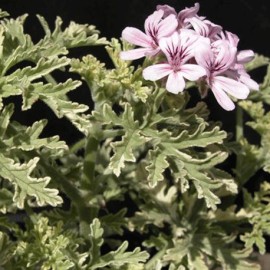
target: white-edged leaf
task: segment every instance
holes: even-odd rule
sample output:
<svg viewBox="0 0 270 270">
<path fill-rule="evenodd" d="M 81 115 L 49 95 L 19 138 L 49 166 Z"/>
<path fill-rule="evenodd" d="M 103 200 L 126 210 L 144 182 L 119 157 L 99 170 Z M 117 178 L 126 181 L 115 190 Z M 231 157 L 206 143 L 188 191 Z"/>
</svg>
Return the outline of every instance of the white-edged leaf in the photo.
<svg viewBox="0 0 270 270">
<path fill-rule="evenodd" d="M 6 157 L 1 154 L 0 157 L 0 176 L 8 180 L 14 185 L 15 189 L 15 193 L 13 199 L 16 203 L 19 208 L 24 208 L 24 202 L 27 196 L 35 197 L 38 205 L 40 206 L 49 205 L 55 206 L 62 203 L 62 198 L 58 194 L 58 190 L 49 188 L 46 187 L 50 181 L 50 177 L 38 178 L 31 177 L 31 174 L 38 162 L 39 158 L 37 157 L 32 159 L 26 163 L 20 164 L 21 163 L 16 163 L 11 159 Z"/>
<path fill-rule="evenodd" d="M 125 161 L 133 162 L 137 161 L 133 153 L 133 150 L 137 148 L 146 142 L 145 138 L 141 136 L 140 137 L 139 130 L 132 130 L 127 132 L 120 142 L 116 142 L 112 143 L 112 146 L 114 150 L 114 154 L 110 160 L 110 162 L 109 167 L 112 169 L 116 176 L 120 176 L 121 169 L 125 167 Z"/>
<path fill-rule="evenodd" d="M 147 179 L 149 181 L 149 185 L 152 187 L 155 187 L 160 180 L 161 182 L 164 178 L 163 173 L 166 168 L 169 167 L 169 164 L 165 157 L 167 157 L 165 153 L 161 151 L 157 150 L 151 150 L 149 153 L 149 161 L 150 161 L 148 166 L 146 166 L 146 169 L 148 172 L 149 173 Z"/>
</svg>

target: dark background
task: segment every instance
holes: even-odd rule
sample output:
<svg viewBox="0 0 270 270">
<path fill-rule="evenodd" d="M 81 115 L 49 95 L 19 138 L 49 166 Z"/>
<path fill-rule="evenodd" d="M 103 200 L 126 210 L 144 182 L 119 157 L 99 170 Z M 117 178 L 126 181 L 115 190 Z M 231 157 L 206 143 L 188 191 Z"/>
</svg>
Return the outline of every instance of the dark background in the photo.
<svg viewBox="0 0 270 270">
<path fill-rule="evenodd" d="M 0 0 L 0 8 L 9 12 L 12 17 L 16 17 L 26 13 L 30 14 L 25 24 L 25 28 L 26 32 L 30 33 L 34 41 L 38 41 L 43 35 L 43 31 L 34 14 L 39 14 L 45 17 L 53 29 L 55 18 L 59 15 L 63 20 L 63 28 L 68 25 L 71 20 L 82 24 L 86 23 L 95 25 L 100 30 L 101 34 L 109 39 L 113 37 L 119 38 L 123 29 L 127 26 L 132 26 L 143 29 L 144 19 L 153 12 L 158 4 L 168 4 L 174 7 L 178 11 L 184 8 L 193 6 L 196 1 L 180 0 L 163 1 L 151 0 L 38 0 Z M 201 0 L 199 15 L 205 16 L 214 23 L 221 25 L 225 29 L 238 35 L 240 39 L 239 49 L 251 49 L 258 53 L 270 56 L 270 43 L 268 42 L 270 31 L 270 8 L 267 0 Z M 45 105 L 37 103 L 32 110 L 25 112 L 19 112 L 19 105 L 16 116 L 21 123 L 29 124 L 29 123 L 42 118 L 51 118 L 49 124 L 45 131 L 49 135 L 60 134 L 61 138 L 65 140 L 69 143 L 75 142 L 80 136 L 79 132 L 74 130 L 67 121 L 63 120 L 59 121 L 50 111 Z M 211 118 L 222 122 L 225 130 L 230 131 L 234 131 L 235 123 L 235 112 L 227 112 L 220 108 L 211 93 L 206 100 L 212 112 Z M 72 51 L 72 57 L 80 57 L 88 53 L 92 53 L 103 61 L 109 64 L 109 60 L 105 52 L 104 48 L 83 48 Z M 81 92 L 75 91 L 71 95 L 73 100 L 91 105 L 90 96 L 86 87 L 82 87 Z M 265 69 L 261 69 L 251 74 L 253 78 L 259 82 L 262 80 Z M 15 99 L 16 104 L 21 102 L 20 97 Z"/>
<path fill-rule="evenodd" d="M 206 17 L 213 22 L 221 25 L 226 29 L 237 34 L 241 39 L 240 47 L 245 48 L 251 48 L 260 53 L 270 55 L 270 47 L 267 43 L 267 37 L 270 33 L 270 9 L 268 4 L 269 0 L 203 0 L 199 1 L 177 0 L 166 1 L 158 0 L 92 0 L 0 0 L 0 7 L 10 13 L 13 18 L 27 12 L 30 16 L 31 25 L 27 25 L 29 30 L 33 33 L 40 33 L 40 27 L 34 17 L 37 13 L 43 15 L 52 25 L 56 16 L 62 17 L 65 23 L 73 20 L 79 23 L 88 23 L 96 25 L 103 35 L 107 37 L 120 37 L 122 29 L 127 26 L 134 26 L 142 29 L 145 18 L 153 12 L 157 4 L 168 4 L 174 7 L 178 11 L 186 7 L 193 6 L 195 2 L 199 2 L 201 7 L 199 14 Z"/>
</svg>

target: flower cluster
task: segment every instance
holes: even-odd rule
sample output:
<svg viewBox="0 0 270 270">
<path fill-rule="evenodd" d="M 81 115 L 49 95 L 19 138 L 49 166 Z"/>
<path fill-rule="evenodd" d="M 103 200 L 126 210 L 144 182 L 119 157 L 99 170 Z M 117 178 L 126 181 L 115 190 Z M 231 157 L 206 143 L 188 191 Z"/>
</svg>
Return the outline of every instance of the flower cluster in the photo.
<svg viewBox="0 0 270 270">
<path fill-rule="evenodd" d="M 227 31 L 223 31 L 222 27 L 211 22 L 204 17 L 198 16 L 199 6 L 197 2 L 194 7 L 186 8 L 178 13 L 171 7 L 167 5 L 158 5 L 156 11 L 146 19 L 144 27 L 145 33 L 133 27 L 126 27 L 123 31 L 122 38 L 130 43 L 140 47 L 127 51 L 121 52 L 121 58 L 125 60 L 132 60 L 144 57 L 153 57 L 158 55 L 162 62 L 153 65 L 148 67 L 143 70 L 143 77 L 147 80 L 155 81 L 166 77 L 166 89 L 172 93 L 177 94 L 185 89 L 186 80 L 197 82 L 203 96 L 211 89 L 218 103 L 226 110 L 232 110 L 236 107 L 230 97 L 231 96 L 238 99 L 245 99 L 251 90 L 258 90 L 260 86 L 253 80 L 252 80 L 245 70 L 244 65 L 253 59 L 255 53 L 250 50 L 237 51 L 239 39 L 236 35 Z"/>
</svg>

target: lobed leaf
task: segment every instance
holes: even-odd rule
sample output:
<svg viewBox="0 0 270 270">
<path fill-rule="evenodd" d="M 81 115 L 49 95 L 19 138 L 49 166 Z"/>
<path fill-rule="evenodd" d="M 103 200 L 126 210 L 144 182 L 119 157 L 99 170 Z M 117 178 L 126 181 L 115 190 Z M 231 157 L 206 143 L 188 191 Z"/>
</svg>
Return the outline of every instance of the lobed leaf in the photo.
<svg viewBox="0 0 270 270">
<path fill-rule="evenodd" d="M 30 176 L 32 172 L 36 166 L 39 158 L 32 159 L 27 163 L 19 164 L 21 163 L 16 163 L 11 159 L 6 157 L 1 154 L 0 157 L 0 162 L 1 166 L 0 171 L 0 176 L 10 181 L 15 187 L 15 193 L 13 199 L 16 203 L 19 208 L 24 208 L 24 202 L 27 196 L 35 197 L 39 206 L 43 206 L 48 204 L 54 206 L 62 203 L 62 199 L 58 194 L 58 190 L 52 189 L 46 187 L 50 181 L 50 177 L 40 178 L 34 178 Z"/>
</svg>

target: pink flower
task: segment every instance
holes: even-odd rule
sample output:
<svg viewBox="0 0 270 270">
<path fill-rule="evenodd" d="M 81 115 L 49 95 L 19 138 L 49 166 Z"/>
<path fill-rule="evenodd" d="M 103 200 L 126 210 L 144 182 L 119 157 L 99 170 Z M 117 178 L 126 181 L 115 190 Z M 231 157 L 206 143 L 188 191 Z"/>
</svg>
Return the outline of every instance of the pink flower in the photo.
<svg viewBox="0 0 270 270">
<path fill-rule="evenodd" d="M 178 15 L 179 26 L 182 28 L 188 28 L 190 23 L 189 19 L 194 18 L 198 18 L 197 14 L 198 12 L 200 7 L 199 3 L 195 3 L 194 6 L 195 7 L 187 8 L 186 8 L 179 12 Z"/>
<path fill-rule="evenodd" d="M 160 10 L 162 10 L 164 13 L 163 17 L 165 18 L 166 17 L 172 14 L 176 16 L 177 16 L 177 13 L 174 8 L 168 5 L 157 5 L 156 9 L 159 11 Z"/>
<path fill-rule="evenodd" d="M 226 70 L 226 75 L 244 84 L 249 88 L 253 90 L 259 90 L 259 85 L 255 81 L 251 79 L 249 75 L 246 71 L 243 65 L 253 60 L 254 56 L 254 52 L 251 50 L 242 50 L 237 52 L 235 64 L 227 71 Z M 232 47 L 237 47 L 239 40 L 239 38 L 234 34 L 227 31 L 226 32 L 221 34 L 221 38 L 228 41 Z"/>
<path fill-rule="evenodd" d="M 195 81 L 206 74 L 205 69 L 195 64 L 187 64 L 185 63 L 194 56 L 193 51 L 195 45 L 198 44 L 198 37 L 194 35 L 188 30 L 182 30 L 179 35 L 176 31 L 171 37 L 161 39 L 159 45 L 162 51 L 165 55 L 167 59 L 167 62 L 150 66 L 143 70 L 143 77 L 147 80 L 155 81 L 167 76 L 168 76 L 166 85 L 166 89 L 170 92 L 176 94 L 183 91 L 185 87 L 185 82 L 184 78 L 191 81 Z"/>
<path fill-rule="evenodd" d="M 217 35 L 221 33 L 222 29 L 222 27 L 213 23 L 208 20 L 205 20 L 205 17 L 201 17 L 197 15 L 198 12 L 200 7 L 199 3 L 195 3 L 193 7 L 184 9 L 177 14 L 177 13 L 174 8 L 171 7 L 167 5 L 158 5 L 156 10 L 160 10 L 164 11 L 164 17 L 168 16 L 171 14 L 177 16 L 178 22 L 178 28 L 179 30 L 184 29 L 189 29 L 192 27 L 195 31 L 198 34 L 204 37 L 209 37 L 210 39 L 214 39 Z"/>
<path fill-rule="evenodd" d="M 172 14 L 163 19 L 164 11 L 160 10 L 156 11 L 146 19 L 144 27 L 145 27 L 145 33 L 138 29 L 133 27 L 127 27 L 123 30 L 122 34 L 122 38 L 130 43 L 142 47 L 124 52 L 121 52 L 120 57 L 125 60 L 131 60 L 138 59 L 145 56 L 152 56 L 157 54 L 160 50 L 158 43 L 161 38 L 169 36 L 177 29 L 178 23 L 176 17 Z"/>
<path fill-rule="evenodd" d="M 194 18 L 189 19 L 189 21 L 192 26 L 197 34 L 201 35 L 199 36 L 207 37 L 211 40 L 216 40 L 218 35 L 221 33 L 222 29 L 222 27 L 211 22 L 211 21 L 198 18 L 194 17 Z"/>
<path fill-rule="evenodd" d="M 198 17 L 197 14 L 199 10 L 200 6 L 199 3 L 195 3 L 194 6 L 194 7 L 184 9 L 177 14 L 177 13 L 174 8 L 173 8 L 168 5 L 158 5 L 157 8 L 158 11 L 161 10 L 164 12 L 164 15 L 162 16 L 166 17 L 170 15 L 174 15 L 177 16 L 179 29 L 186 29 L 190 28 L 190 24 L 189 19 L 193 18 L 194 17 Z"/>
<path fill-rule="evenodd" d="M 228 95 L 228 94 L 238 99 L 246 99 L 249 93 L 249 90 L 247 86 L 241 82 L 228 77 L 226 73 L 229 69 L 235 65 L 236 59 L 237 51 L 236 47 L 232 46 L 228 41 L 224 40 L 218 40 L 214 42 L 210 45 L 210 42 L 206 42 L 206 38 L 204 44 L 196 51 L 195 58 L 198 64 L 206 69 L 207 74 L 206 81 L 208 85 L 211 89 L 216 99 L 221 106 L 226 110 L 232 110 L 236 107 Z"/>
</svg>

